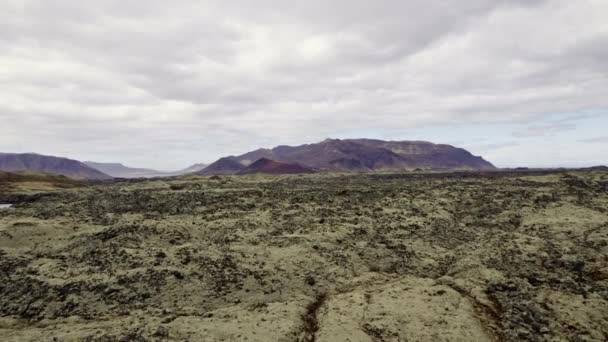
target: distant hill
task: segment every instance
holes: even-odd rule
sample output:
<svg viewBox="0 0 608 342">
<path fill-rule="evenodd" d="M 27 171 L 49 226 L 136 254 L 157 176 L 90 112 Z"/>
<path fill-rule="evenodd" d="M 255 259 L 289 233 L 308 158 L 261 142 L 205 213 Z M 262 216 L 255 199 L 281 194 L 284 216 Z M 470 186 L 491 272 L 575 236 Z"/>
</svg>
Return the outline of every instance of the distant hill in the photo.
<svg viewBox="0 0 608 342">
<path fill-rule="evenodd" d="M 596 166 L 595 166 L 584 168 L 581 169 L 583 170 L 602 171 L 608 171 L 608 166 L 602 165 L 598 165 Z"/>
<path fill-rule="evenodd" d="M 224 157 L 213 163 L 208 166 L 202 170 L 195 173 L 201 175 L 208 175 L 206 176 L 215 175 L 231 175 L 236 174 L 241 171 L 246 167 L 234 159 L 234 157 Z"/>
<path fill-rule="evenodd" d="M 293 164 L 271 160 L 266 158 L 261 158 L 240 171 L 238 173 L 239 175 L 254 174 L 293 174 L 310 173 L 314 173 L 315 171 L 311 169 L 297 164 Z"/>
<path fill-rule="evenodd" d="M 0 171 L 14 172 L 21 171 L 31 171 L 42 172 L 60 175 L 78 179 L 85 179 L 100 180 L 111 179 L 112 177 L 89 166 L 79 161 L 65 158 L 29 153 L 20 154 L 8 153 L 0 153 Z"/>
<path fill-rule="evenodd" d="M 195 164 L 187 168 L 178 171 L 170 172 L 160 171 L 152 169 L 140 168 L 134 168 L 126 166 L 120 163 L 103 163 L 88 161 L 84 161 L 85 164 L 110 176 L 120 178 L 143 178 L 166 177 L 176 176 L 186 174 L 193 173 L 205 168 L 207 164 Z"/>
<path fill-rule="evenodd" d="M 199 171 L 202 170 L 208 166 L 207 164 L 202 163 L 199 163 L 192 165 L 184 169 L 177 171 L 173 172 L 179 175 L 186 174 L 194 173 Z"/>
<path fill-rule="evenodd" d="M 279 146 L 272 149 L 260 149 L 237 156 L 223 157 L 221 165 L 215 165 L 213 170 L 204 169 L 200 174 L 206 174 L 210 171 L 215 172 L 223 171 L 227 174 L 239 173 L 238 167 L 243 168 L 262 158 L 289 163 L 297 164 L 321 171 L 355 172 L 360 171 L 409 169 L 421 168 L 440 169 L 464 169 L 479 170 L 496 169 L 493 165 L 479 156 L 475 156 L 466 150 L 449 145 L 418 141 L 387 141 L 368 139 L 327 139 L 319 143 L 296 146 Z M 222 170 L 222 165 L 229 166 L 226 170 Z"/>
</svg>

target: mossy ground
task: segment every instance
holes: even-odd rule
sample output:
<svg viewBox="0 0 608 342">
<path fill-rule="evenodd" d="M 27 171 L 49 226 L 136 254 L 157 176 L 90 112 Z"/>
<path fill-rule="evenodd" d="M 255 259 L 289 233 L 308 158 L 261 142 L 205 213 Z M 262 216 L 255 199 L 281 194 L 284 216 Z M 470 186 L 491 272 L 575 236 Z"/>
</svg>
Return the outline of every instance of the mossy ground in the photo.
<svg viewBox="0 0 608 342">
<path fill-rule="evenodd" d="M 4 341 L 477 341 L 605 341 L 608 337 L 608 171 L 578 171 L 547 173 L 445 173 L 213 177 L 194 177 L 92 186 L 37 197 L 0 212 L 0 335 Z"/>
</svg>

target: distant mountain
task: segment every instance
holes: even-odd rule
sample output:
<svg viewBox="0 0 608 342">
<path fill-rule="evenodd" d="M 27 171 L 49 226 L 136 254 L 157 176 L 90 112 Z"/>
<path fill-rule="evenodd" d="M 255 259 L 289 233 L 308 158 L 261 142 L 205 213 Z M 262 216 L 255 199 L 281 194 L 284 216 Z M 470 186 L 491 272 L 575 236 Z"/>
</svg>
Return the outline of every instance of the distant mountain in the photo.
<svg viewBox="0 0 608 342">
<path fill-rule="evenodd" d="M 185 174 L 194 173 L 199 171 L 202 170 L 208 166 L 207 164 L 202 163 L 199 163 L 192 165 L 187 168 L 174 172 L 180 174 Z"/>
<path fill-rule="evenodd" d="M 595 166 L 584 168 L 581 169 L 583 170 L 602 171 L 608 171 L 608 166 L 602 165 L 598 165 L 596 166 Z"/>
<path fill-rule="evenodd" d="M 125 166 L 119 163 L 103 163 L 88 161 L 83 162 L 92 168 L 100 171 L 113 177 L 124 178 L 142 178 L 155 177 L 163 173 L 163 172 L 150 169 L 140 168 L 133 168 Z"/>
<path fill-rule="evenodd" d="M 239 173 L 238 167 L 244 167 L 262 158 L 289 163 L 294 163 L 321 171 L 353 172 L 362 171 L 406 169 L 420 168 L 439 169 L 472 169 L 477 170 L 494 169 L 495 167 L 481 157 L 475 156 L 466 150 L 449 145 L 437 144 L 421 141 L 387 141 L 368 139 L 327 139 L 319 143 L 296 146 L 279 146 L 272 149 L 260 149 L 240 155 L 222 158 L 224 166 L 230 160 L 230 172 Z M 203 170 L 202 174 L 208 172 L 208 168 Z M 215 166 L 216 173 L 220 168 Z"/>
<path fill-rule="evenodd" d="M 469 151 L 446 144 L 434 144 L 429 142 L 417 141 L 387 141 L 368 139 L 356 139 L 351 141 L 373 147 L 382 148 L 387 149 L 399 155 L 409 167 L 419 168 L 444 169 L 475 169 L 479 170 L 492 169 L 496 167 L 481 157 L 472 155 Z"/>
<path fill-rule="evenodd" d="M 112 177 L 89 166 L 79 161 L 60 157 L 48 156 L 31 153 L 18 154 L 10 153 L 0 153 L 0 170 L 9 172 L 26 171 L 35 171 L 67 176 L 72 178 L 81 179 L 103 180 L 112 178 Z"/>
<path fill-rule="evenodd" d="M 171 172 L 160 171 L 151 169 L 141 168 L 134 168 L 125 166 L 119 163 L 103 163 L 88 161 L 83 162 L 89 166 L 113 177 L 122 178 L 144 178 L 165 177 L 176 176 L 184 174 L 193 173 L 205 168 L 206 164 L 196 164 L 182 170 Z"/>
<path fill-rule="evenodd" d="M 233 158 L 235 157 L 224 157 L 206 167 L 206 168 L 195 173 L 201 175 L 231 175 L 236 174 L 243 170 L 246 166 L 240 163 Z"/>
<path fill-rule="evenodd" d="M 256 161 L 245 168 L 238 172 L 239 175 L 254 174 L 291 174 L 312 173 L 316 172 L 312 169 L 296 164 L 281 162 L 276 161 L 265 158 L 261 158 Z"/>
</svg>

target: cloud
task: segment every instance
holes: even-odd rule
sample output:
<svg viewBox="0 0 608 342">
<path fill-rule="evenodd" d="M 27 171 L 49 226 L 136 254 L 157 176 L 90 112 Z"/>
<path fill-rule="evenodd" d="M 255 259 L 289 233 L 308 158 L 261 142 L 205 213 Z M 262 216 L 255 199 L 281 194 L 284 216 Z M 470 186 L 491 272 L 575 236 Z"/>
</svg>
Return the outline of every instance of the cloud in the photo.
<svg viewBox="0 0 608 342">
<path fill-rule="evenodd" d="M 568 131 L 576 129 L 576 125 L 572 123 L 558 123 L 551 123 L 536 125 L 532 125 L 525 128 L 512 133 L 514 137 L 525 137 L 548 136 L 552 136 L 557 134 L 561 132 Z"/>
<path fill-rule="evenodd" d="M 486 152 L 498 150 L 510 147 L 518 146 L 521 144 L 520 143 L 513 141 L 509 141 L 507 142 L 503 142 L 486 144 L 472 145 L 466 147 L 472 151 L 484 153 Z"/>
<path fill-rule="evenodd" d="M 527 127 L 515 135 L 519 138 L 558 134 L 577 129 L 576 122 L 546 122 L 561 113 L 608 109 L 608 63 L 608 2 L 601 0 L 496 1 L 492 0 L 441 1 L 399 0 L 372 1 L 354 0 L 288 2 L 275 0 L 241 1 L 136 1 L 102 0 L 88 3 L 72 0 L 10 0 L 0 3 L 0 145 L 3 150 L 32 150 L 86 159 L 117 160 L 139 165 L 173 169 L 262 146 L 311 142 L 341 132 L 369 130 L 408 130 L 437 125 L 516 124 Z"/>
<path fill-rule="evenodd" d="M 587 143 L 608 144 L 608 136 L 601 136 L 597 137 L 585 139 L 580 140 L 580 142 Z"/>
</svg>

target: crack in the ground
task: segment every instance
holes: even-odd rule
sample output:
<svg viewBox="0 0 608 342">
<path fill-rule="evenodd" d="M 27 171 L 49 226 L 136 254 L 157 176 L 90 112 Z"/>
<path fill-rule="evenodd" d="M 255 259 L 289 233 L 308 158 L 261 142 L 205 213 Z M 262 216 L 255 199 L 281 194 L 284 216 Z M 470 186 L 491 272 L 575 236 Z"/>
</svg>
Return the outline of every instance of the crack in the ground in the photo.
<svg viewBox="0 0 608 342">
<path fill-rule="evenodd" d="M 385 342 L 385 341 L 382 335 L 382 331 L 379 329 L 368 324 L 363 324 L 362 326 L 361 324 L 361 329 L 365 334 L 369 336 L 372 341 L 373 342 Z"/>
<path fill-rule="evenodd" d="M 502 342 L 503 338 L 498 328 L 501 326 L 499 314 L 496 309 L 481 302 L 472 296 L 469 292 L 458 286 L 450 285 L 446 285 L 454 290 L 471 302 L 483 329 L 497 342 Z"/>
<path fill-rule="evenodd" d="M 303 316 L 303 335 L 299 342 L 314 342 L 316 339 L 316 335 L 319 330 L 319 325 L 318 316 L 320 308 L 324 305 L 328 297 L 327 293 L 323 292 L 316 295 L 315 300 L 308 305 L 306 309 L 306 312 Z"/>
</svg>

